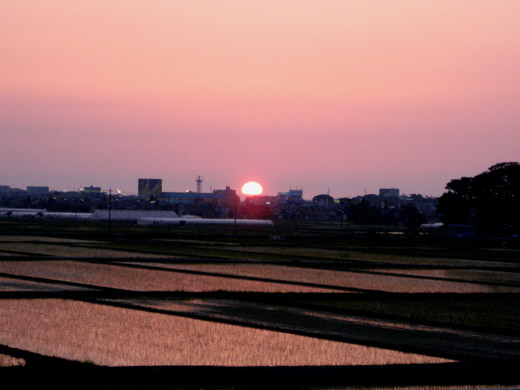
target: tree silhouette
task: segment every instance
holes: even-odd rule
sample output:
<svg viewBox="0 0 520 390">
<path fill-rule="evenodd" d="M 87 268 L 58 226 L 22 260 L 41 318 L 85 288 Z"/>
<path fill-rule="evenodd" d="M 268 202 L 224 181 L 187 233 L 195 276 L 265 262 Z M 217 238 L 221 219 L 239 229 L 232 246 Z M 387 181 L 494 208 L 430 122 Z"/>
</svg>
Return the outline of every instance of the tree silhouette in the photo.
<svg viewBox="0 0 520 390">
<path fill-rule="evenodd" d="M 520 225 L 520 164 L 516 162 L 505 162 L 494 165 L 484 172 L 474 177 L 464 177 L 450 181 L 445 188 L 449 191 L 439 198 L 438 212 L 443 215 L 443 222 L 448 223 L 474 223 L 483 231 L 493 234 L 505 232 L 510 233 L 518 233 Z"/>
<path fill-rule="evenodd" d="M 406 204 L 401 207 L 400 214 L 400 220 L 402 225 L 410 227 L 418 227 L 422 224 L 427 222 L 426 218 L 424 214 L 420 213 L 416 207 L 410 204 Z"/>
</svg>

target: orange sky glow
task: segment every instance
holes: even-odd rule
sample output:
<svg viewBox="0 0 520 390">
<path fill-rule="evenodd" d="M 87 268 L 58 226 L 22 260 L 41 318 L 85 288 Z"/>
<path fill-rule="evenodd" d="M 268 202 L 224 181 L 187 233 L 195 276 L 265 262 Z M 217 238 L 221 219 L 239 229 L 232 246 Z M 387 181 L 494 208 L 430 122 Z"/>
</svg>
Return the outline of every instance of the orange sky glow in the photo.
<svg viewBox="0 0 520 390">
<path fill-rule="evenodd" d="M 28 185 L 42 185 L 73 190 L 90 184 L 136 192 L 138 177 L 162 177 L 164 191 L 195 190 L 196 175 L 204 176 L 203 191 L 230 186 L 238 190 L 247 180 L 259 181 L 267 195 L 302 187 L 306 199 L 329 190 L 336 197 L 378 192 L 379 187 L 398 187 L 402 192 L 441 195 L 449 179 L 474 175 L 499 162 L 520 160 L 520 2 L 516 0 L 444 0 L 240 1 L 94 0 L 85 2 L 4 0 L 0 6 L 0 184 L 24 188 Z"/>
</svg>

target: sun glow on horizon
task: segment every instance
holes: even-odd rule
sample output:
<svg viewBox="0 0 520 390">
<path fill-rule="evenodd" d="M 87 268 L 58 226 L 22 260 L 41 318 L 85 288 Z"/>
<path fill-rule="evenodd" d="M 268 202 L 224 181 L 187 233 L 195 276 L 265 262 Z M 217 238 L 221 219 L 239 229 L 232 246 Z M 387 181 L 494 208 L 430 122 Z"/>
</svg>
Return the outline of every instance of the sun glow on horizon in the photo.
<svg viewBox="0 0 520 390">
<path fill-rule="evenodd" d="M 263 190 L 262 186 L 258 183 L 253 181 L 250 181 L 243 185 L 241 190 L 244 195 L 257 195 L 261 194 Z"/>
</svg>

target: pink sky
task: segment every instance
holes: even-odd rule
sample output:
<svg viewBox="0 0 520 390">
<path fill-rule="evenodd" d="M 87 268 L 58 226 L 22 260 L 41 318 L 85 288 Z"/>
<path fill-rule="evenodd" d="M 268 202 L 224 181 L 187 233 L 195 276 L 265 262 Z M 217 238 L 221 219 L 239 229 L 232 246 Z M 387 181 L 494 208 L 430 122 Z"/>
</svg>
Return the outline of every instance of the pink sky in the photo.
<svg viewBox="0 0 520 390">
<path fill-rule="evenodd" d="M 302 186 L 305 199 L 329 191 L 335 197 L 377 192 L 380 187 L 396 187 L 407 193 L 442 194 L 449 179 L 478 174 L 499 161 L 520 161 L 520 0 L 449 0 L 233 1 L 135 1 L 131 0 L 49 1 L 2 0 L 0 12 L 0 185 L 19 187 L 42 185 L 73 190 L 90 184 L 136 193 L 138 177 L 162 178 L 165 191 L 194 190 L 196 175 L 204 176 L 203 191 L 226 187 L 239 188 L 248 180 L 258 180 L 268 195 Z"/>
</svg>

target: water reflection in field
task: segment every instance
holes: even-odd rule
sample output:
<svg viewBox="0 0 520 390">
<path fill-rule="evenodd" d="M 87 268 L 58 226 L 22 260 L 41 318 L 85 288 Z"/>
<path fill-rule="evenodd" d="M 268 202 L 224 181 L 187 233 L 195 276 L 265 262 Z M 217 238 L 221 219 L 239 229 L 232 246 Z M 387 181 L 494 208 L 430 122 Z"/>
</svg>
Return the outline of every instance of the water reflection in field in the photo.
<svg viewBox="0 0 520 390">
<path fill-rule="evenodd" d="M 220 273 L 245 277 L 268 278 L 295 282 L 314 283 L 327 286 L 379 291 L 413 293 L 429 293 L 442 292 L 461 293 L 494 292 L 498 291 L 505 292 L 520 291 L 520 288 L 491 286 L 468 283 L 462 281 L 429 280 L 391 275 L 372 274 L 360 272 L 352 272 L 337 270 L 332 270 L 261 264 L 179 264 L 157 263 L 139 263 L 146 266 L 153 265 L 164 268 L 176 270 L 183 270 Z"/>
<path fill-rule="evenodd" d="M 0 344 L 48 355 L 105 365 L 201 365 L 238 366 L 331 365 L 352 365 L 445 362 L 445 359 L 339 342 L 324 340 L 272 331 L 197 320 L 168 315 L 150 313 L 90 303 L 48 299 L 50 300 L 0 300 Z"/>
</svg>

